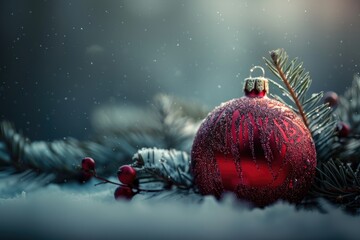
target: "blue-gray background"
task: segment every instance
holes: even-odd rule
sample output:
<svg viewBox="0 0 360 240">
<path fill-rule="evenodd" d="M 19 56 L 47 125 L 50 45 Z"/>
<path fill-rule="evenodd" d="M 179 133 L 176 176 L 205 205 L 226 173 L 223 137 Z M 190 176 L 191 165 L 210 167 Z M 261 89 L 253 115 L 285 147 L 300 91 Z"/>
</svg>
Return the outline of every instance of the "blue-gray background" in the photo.
<svg viewBox="0 0 360 240">
<path fill-rule="evenodd" d="M 199 0 L 179 1 L 157 0 L 107 1 L 85 0 L 63 1 L 32 1 L 28 0 L 8 1 L 2 0 L 0 4 L 0 45 L 0 118 L 12 121 L 31 139 L 49 140 L 71 136 L 84 140 L 91 135 L 90 118 L 94 109 L 108 104 L 129 105 L 151 105 L 152 97 L 159 92 L 171 94 L 205 104 L 211 108 L 226 100 L 242 95 L 242 80 L 248 76 L 250 68 L 255 65 L 264 65 L 262 59 L 269 51 L 280 47 L 285 48 L 291 57 L 299 56 L 313 79 L 312 91 L 334 90 L 340 93 L 350 86 L 353 75 L 359 73 L 360 55 L 360 0 L 339 0 L 297 1 L 293 0 L 253 1 L 211 1 Z"/>
</svg>

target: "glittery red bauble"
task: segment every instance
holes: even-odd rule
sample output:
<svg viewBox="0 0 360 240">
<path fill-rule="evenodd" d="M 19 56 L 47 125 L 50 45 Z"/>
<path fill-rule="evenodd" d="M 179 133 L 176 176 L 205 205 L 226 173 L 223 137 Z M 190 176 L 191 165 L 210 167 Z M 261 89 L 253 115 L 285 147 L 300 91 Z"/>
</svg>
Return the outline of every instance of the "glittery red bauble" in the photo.
<svg viewBox="0 0 360 240">
<path fill-rule="evenodd" d="M 283 104 L 266 96 L 267 88 L 267 79 L 257 79 L 249 83 L 245 89 L 246 96 L 229 101 L 214 109 L 202 123 L 196 135 L 192 149 L 192 169 L 195 181 L 201 193 L 205 195 L 210 194 L 220 197 L 225 190 L 235 192 L 238 198 L 250 201 L 258 206 L 264 206 L 281 199 L 293 202 L 298 202 L 304 197 L 310 187 L 315 173 L 316 161 L 316 153 L 313 141 L 309 131 L 297 114 Z M 265 88 L 260 85 L 265 83 Z"/>
</svg>

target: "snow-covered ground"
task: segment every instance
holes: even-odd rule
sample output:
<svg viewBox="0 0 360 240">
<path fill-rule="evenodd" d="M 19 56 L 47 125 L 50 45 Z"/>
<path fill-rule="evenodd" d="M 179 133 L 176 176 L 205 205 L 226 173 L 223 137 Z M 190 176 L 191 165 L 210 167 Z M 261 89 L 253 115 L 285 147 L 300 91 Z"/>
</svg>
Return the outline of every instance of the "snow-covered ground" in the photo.
<svg viewBox="0 0 360 240">
<path fill-rule="evenodd" d="M 12 196 L 8 194 L 0 195 L 0 239 L 129 239 L 321 239 L 360 239 L 359 218 L 345 214 L 340 210 L 323 203 L 329 211 L 328 215 L 315 211 L 296 210 L 291 204 L 279 203 L 264 209 L 250 208 L 229 196 L 220 202 L 211 197 L 193 197 L 174 198 L 170 197 L 160 198 L 149 198 L 144 195 L 138 195 L 131 201 L 115 201 L 113 197 L 114 186 L 106 185 L 94 186 L 90 183 L 86 185 L 67 184 L 63 185 L 49 185 L 34 191 L 18 193 Z M 0 185 L 0 190 L 5 190 L 9 187 L 3 179 Z"/>
</svg>

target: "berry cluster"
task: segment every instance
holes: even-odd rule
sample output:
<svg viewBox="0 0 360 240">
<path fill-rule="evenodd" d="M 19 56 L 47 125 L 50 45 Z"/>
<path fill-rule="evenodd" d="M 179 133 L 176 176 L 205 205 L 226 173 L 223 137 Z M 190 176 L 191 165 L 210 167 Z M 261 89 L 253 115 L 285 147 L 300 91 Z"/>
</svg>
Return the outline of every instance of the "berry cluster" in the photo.
<svg viewBox="0 0 360 240">
<path fill-rule="evenodd" d="M 128 165 L 124 165 L 119 168 L 117 172 L 117 176 L 120 182 L 121 183 L 117 183 L 97 175 L 95 167 L 95 160 L 89 157 L 86 157 L 82 159 L 81 167 L 84 175 L 84 179 L 88 180 L 93 177 L 97 179 L 101 180 L 101 182 L 95 185 L 110 183 L 118 186 L 115 191 L 114 194 L 115 199 L 131 199 L 133 196 L 141 191 L 150 191 L 148 190 L 143 190 L 138 187 L 138 182 L 136 176 L 136 170 L 132 166 Z"/>
</svg>

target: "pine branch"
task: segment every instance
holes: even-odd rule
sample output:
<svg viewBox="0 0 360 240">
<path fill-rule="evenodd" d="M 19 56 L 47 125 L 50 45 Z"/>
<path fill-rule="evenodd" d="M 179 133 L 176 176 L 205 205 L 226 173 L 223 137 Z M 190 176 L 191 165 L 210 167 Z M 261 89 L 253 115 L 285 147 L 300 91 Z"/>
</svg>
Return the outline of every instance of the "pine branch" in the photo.
<svg viewBox="0 0 360 240">
<path fill-rule="evenodd" d="M 100 137 L 98 140 L 102 142 L 105 141 L 112 145 L 121 140 L 123 145 L 135 146 L 135 148 L 131 149 L 132 153 L 131 155 L 139 149 L 145 147 L 154 147 L 167 149 L 174 148 L 184 151 L 190 152 L 193 138 L 198 128 L 200 121 L 206 116 L 207 112 L 203 106 L 192 102 L 185 101 L 163 94 L 155 95 L 154 102 L 151 108 L 129 107 L 104 107 L 95 111 L 93 119 L 93 123 L 95 130 Z M 102 137 L 101 136 L 106 136 L 106 139 Z"/>
<path fill-rule="evenodd" d="M 359 212 L 360 204 L 360 174 L 359 170 L 360 166 L 359 164 L 354 170 L 350 165 L 344 163 L 337 160 L 329 160 L 328 162 L 320 164 L 317 168 L 317 175 L 315 181 L 311 190 L 309 196 L 318 197 L 322 197 L 337 205 L 342 207 L 345 210 L 354 213 Z"/>
<path fill-rule="evenodd" d="M 169 96 L 164 94 L 159 94 L 155 96 L 154 102 L 154 112 L 156 113 L 157 121 L 160 125 L 160 135 L 163 139 L 163 148 L 168 149 L 174 148 L 185 151 L 190 152 L 192 144 L 193 138 L 199 126 L 200 121 L 206 116 L 207 112 L 204 108 L 194 103 L 190 104 L 174 97 Z"/>
<path fill-rule="evenodd" d="M 307 126 L 311 133 L 316 146 L 318 162 L 327 161 L 329 160 L 334 152 L 333 145 L 335 134 L 335 122 L 332 115 L 332 109 L 326 104 L 318 104 L 323 95 L 322 92 L 318 93 L 312 94 L 310 98 L 306 98 L 306 94 L 310 88 L 311 80 L 309 73 L 304 70 L 302 62 L 297 63 L 298 59 L 296 58 L 289 63 L 288 62 L 288 55 L 282 48 L 277 50 L 271 51 L 271 60 L 264 58 L 266 64 L 273 74 L 279 78 L 284 83 L 285 87 L 270 79 L 268 80 L 279 89 L 289 100 L 295 104 L 295 107 L 285 101 L 279 96 L 273 96 L 278 100 L 284 103 L 296 112 L 302 118 L 305 125 Z"/>
<path fill-rule="evenodd" d="M 306 127 L 309 128 L 308 120 L 307 119 L 302 106 L 298 97 L 294 90 L 290 84 L 281 67 L 281 65 L 285 64 L 286 59 L 287 61 L 287 56 L 285 59 L 283 62 L 283 63 L 278 61 L 278 55 L 280 55 L 280 56 L 285 54 L 285 52 L 280 50 L 275 50 L 277 51 L 272 51 L 270 54 L 277 71 L 281 79 L 285 85 L 294 101 L 296 105 L 300 115 Z"/>
<path fill-rule="evenodd" d="M 59 141 L 48 142 L 42 141 L 32 142 L 18 133 L 10 123 L 6 122 L 0 123 L 0 170 L 4 175 L 17 174 L 28 171 L 32 171 L 38 175 L 46 174 L 54 176 L 53 181 L 60 182 L 82 179 L 79 167 L 82 157 L 89 156 L 96 160 L 99 174 L 105 177 L 115 173 L 119 166 L 130 163 L 132 155 L 141 147 L 171 147 L 190 152 L 193 137 L 198 127 L 198 119 L 205 115 L 205 111 L 198 105 L 192 105 L 161 94 L 156 99 L 155 111 L 138 111 L 135 107 L 127 110 L 119 108 L 115 111 L 110 111 L 106 114 L 98 115 L 95 119 L 102 131 L 98 131 L 95 140 L 82 142 L 72 138 Z"/>
<path fill-rule="evenodd" d="M 44 142 L 45 141 L 32 142 L 16 132 L 13 126 L 7 122 L 0 122 L 0 168 L 3 173 L 16 174 L 28 171 L 32 171 L 38 175 L 45 174 L 54 175 L 53 181 L 61 182 L 80 179 L 81 171 L 79 171 L 79 165 L 83 156 L 94 156 L 101 167 L 99 170 L 101 174 L 106 175 L 113 172 L 124 160 L 121 152 L 117 152 L 97 142 L 90 142 L 92 141 L 83 142 L 70 138 L 62 141 Z"/>
<path fill-rule="evenodd" d="M 358 214 L 360 206 L 360 184 L 359 165 L 352 160 L 355 156 L 359 160 L 359 155 L 360 143 L 353 138 L 343 139 L 336 138 L 335 125 L 336 122 L 332 114 L 332 109 L 325 104 L 317 104 L 322 97 L 322 93 L 313 94 L 310 98 L 306 99 L 306 95 L 311 83 L 310 75 L 303 68 L 303 63 L 297 63 L 297 58 L 293 60 L 288 64 L 287 61 L 288 57 L 284 50 L 281 49 L 271 52 L 272 61 L 265 59 L 267 65 L 272 72 L 285 83 L 285 88 L 274 81 L 269 80 L 282 91 L 284 96 L 288 97 L 295 104 L 295 108 L 287 103 L 278 96 L 276 98 L 291 107 L 301 116 L 311 132 L 313 138 L 316 146 L 318 162 L 316 178 L 309 194 L 305 199 L 302 204 L 309 204 L 313 206 L 318 206 L 316 199 L 320 197 L 324 198 L 341 207 L 346 211 Z M 354 120 L 360 123 L 357 113 L 360 112 L 360 79 L 355 77 L 353 87 L 345 93 L 345 97 L 340 98 L 340 103 L 337 111 L 340 117 L 356 126 Z M 337 160 L 332 160 L 336 157 L 347 163 L 341 163 Z M 357 134 L 356 129 L 352 134 Z M 352 164 L 346 164 L 352 161 Z"/>
<path fill-rule="evenodd" d="M 136 153 L 133 158 L 134 163 L 131 165 L 136 169 L 139 183 L 145 185 L 150 183 L 150 187 L 154 187 L 154 184 L 162 189 L 168 189 L 175 185 L 178 189 L 187 190 L 193 189 L 193 179 L 190 173 L 190 159 L 189 155 L 185 152 L 174 150 L 169 150 L 153 148 L 143 148 Z"/>
</svg>

